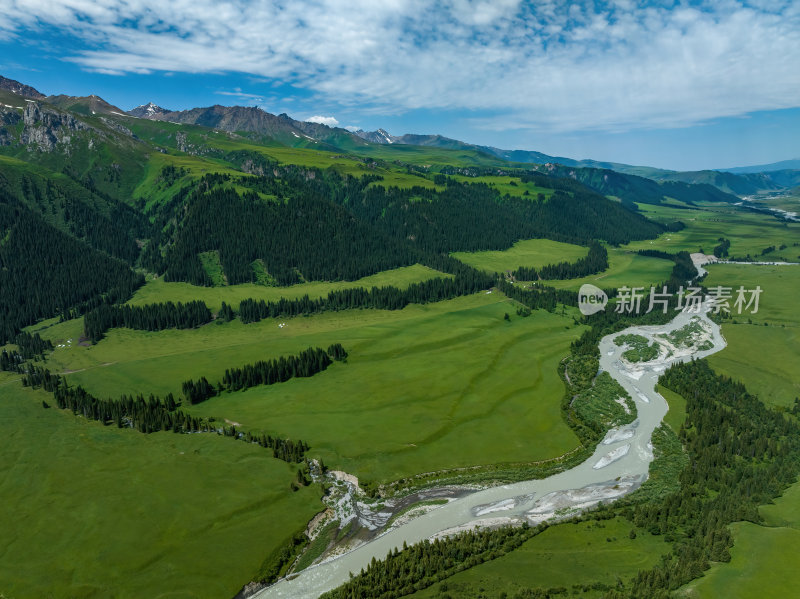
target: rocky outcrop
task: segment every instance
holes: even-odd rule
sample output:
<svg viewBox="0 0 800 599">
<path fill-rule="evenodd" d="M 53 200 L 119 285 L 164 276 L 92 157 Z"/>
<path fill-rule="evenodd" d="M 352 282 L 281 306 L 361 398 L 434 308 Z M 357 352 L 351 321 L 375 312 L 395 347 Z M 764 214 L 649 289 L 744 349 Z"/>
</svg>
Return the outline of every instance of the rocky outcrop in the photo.
<svg viewBox="0 0 800 599">
<path fill-rule="evenodd" d="M 17 109 L 12 107 L 11 108 L 0 106 L 0 146 L 8 146 L 12 144 L 17 140 L 12 130 L 22 118 Z"/>
<path fill-rule="evenodd" d="M 189 153 L 191 149 L 189 144 L 187 142 L 187 137 L 185 133 L 180 131 L 175 133 L 175 137 L 178 151 Z"/>
<path fill-rule="evenodd" d="M 139 139 L 137 137 L 130 129 L 111 119 L 106 117 L 100 117 L 100 119 L 106 126 L 115 131 L 122 134 L 135 139 Z"/>
<path fill-rule="evenodd" d="M 37 102 L 28 102 L 24 109 L 22 117 L 24 127 L 19 139 L 20 143 L 28 145 L 30 149 L 37 149 L 44 152 L 51 152 L 60 144 L 68 147 L 72 140 L 72 134 L 78 131 L 91 129 L 90 127 L 74 117 L 73 115 L 59 112 L 41 105 Z"/>
</svg>

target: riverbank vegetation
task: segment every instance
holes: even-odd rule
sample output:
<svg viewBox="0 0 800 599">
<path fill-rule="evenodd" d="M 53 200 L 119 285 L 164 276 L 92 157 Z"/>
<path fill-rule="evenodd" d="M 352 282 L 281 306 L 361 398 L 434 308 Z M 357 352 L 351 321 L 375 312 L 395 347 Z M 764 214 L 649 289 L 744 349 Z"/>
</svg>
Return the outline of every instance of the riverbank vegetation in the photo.
<svg viewBox="0 0 800 599">
<path fill-rule="evenodd" d="M 655 537 L 660 537 L 671 546 L 662 559 L 650 568 L 641 570 L 627 580 L 618 578 L 613 586 L 598 580 L 585 587 L 601 590 L 606 597 L 664 597 L 706 571 L 712 562 L 730 562 L 731 535 L 729 525 L 739 520 L 761 521 L 758 505 L 770 502 L 794 481 L 800 470 L 800 426 L 797 421 L 767 408 L 739 383 L 715 374 L 703 360 L 673 365 L 661 378 L 661 384 L 686 398 L 687 416 L 679 434 L 689 460 L 672 461 L 685 464 L 676 478 L 674 471 L 667 479 L 673 490 L 658 481 L 620 503 L 598 508 L 588 517 L 604 521 L 618 516 L 631 522 L 630 540 L 636 539 L 643 530 Z M 473 532 L 439 542 L 438 546 L 424 543 L 370 565 L 364 572 L 328 597 L 364 597 L 365 584 L 383 580 L 380 597 L 396 597 L 426 588 L 443 579 L 438 572 L 459 571 L 486 561 L 487 551 L 478 545 L 471 553 Z M 579 586 L 557 591 L 540 586 L 517 590 L 519 597 L 580 593 L 584 589 Z M 472 579 L 495 588 L 508 586 L 502 579 L 472 575 Z M 480 533 L 501 543 L 513 528 Z M 668 454 L 678 455 L 669 437 L 673 433 L 664 433 L 667 437 L 659 442 Z M 440 565 L 438 556 L 456 555 L 448 566 Z M 439 584 L 437 597 L 447 596 L 448 586 Z M 414 568 L 401 567 L 413 555 Z M 661 491 L 654 495 L 650 490 L 660 483 Z M 488 557 L 500 557 L 504 552 L 489 552 Z"/>
<path fill-rule="evenodd" d="M 625 359 L 633 363 L 650 361 L 658 357 L 659 351 L 657 343 L 650 344 L 646 337 L 641 335 L 631 334 L 626 335 L 619 335 L 614 338 L 614 343 L 618 346 L 624 346 L 629 347 L 622 354 Z"/>
</svg>

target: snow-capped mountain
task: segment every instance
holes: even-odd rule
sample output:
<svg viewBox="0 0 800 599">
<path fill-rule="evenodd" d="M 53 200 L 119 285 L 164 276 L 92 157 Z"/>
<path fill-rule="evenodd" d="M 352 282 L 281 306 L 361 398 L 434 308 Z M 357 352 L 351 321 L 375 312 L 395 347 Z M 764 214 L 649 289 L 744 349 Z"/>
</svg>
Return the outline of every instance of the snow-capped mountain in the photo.
<svg viewBox="0 0 800 599">
<path fill-rule="evenodd" d="M 148 119 L 157 120 L 162 116 L 171 112 L 173 112 L 157 105 L 152 102 L 148 102 L 147 104 L 141 105 L 127 112 L 129 115 Z"/>
</svg>

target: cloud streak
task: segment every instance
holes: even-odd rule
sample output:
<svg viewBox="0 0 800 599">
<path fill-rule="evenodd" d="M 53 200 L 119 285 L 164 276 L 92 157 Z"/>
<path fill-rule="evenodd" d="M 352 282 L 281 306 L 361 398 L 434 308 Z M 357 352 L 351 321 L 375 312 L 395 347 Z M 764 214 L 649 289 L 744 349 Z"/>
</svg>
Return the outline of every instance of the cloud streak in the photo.
<svg viewBox="0 0 800 599">
<path fill-rule="evenodd" d="M 244 92 L 239 88 L 237 88 L 232 91 L 221 90 L 214 92 L 216 94 L 236 98 L 238 101 L 250 104 L 260 104 L 264 102 L 263 95 Z"/>
<path fill-rule="evenodd" d="M 687 126 L 715 118 L 800 106 L 800 5 L 795 2 L 742 2 L 730 0 L 675 6 L 670 2 L 644 4 L 631 1 L 586 3 L 546 2 L 527 3 L 516 0 L 450 0 L 434 4 L 420 0 L 353 1 L 311 0 L 304 2 L 217 0 L 127 0 L 13 0 L 0 18 L 0 38 L 53 27 L 84 39 L 84 48 L 66 56 L 86 68 L 109 73 L 167 71 L 194 73 L 237 72 L 286 82 L 311 91 L 326 101 L 370 111 L 431 109 L 475 111 L 480 126 L 492 129 L 527 128 L 540 131 L 621 130 Z"/>
</svg>

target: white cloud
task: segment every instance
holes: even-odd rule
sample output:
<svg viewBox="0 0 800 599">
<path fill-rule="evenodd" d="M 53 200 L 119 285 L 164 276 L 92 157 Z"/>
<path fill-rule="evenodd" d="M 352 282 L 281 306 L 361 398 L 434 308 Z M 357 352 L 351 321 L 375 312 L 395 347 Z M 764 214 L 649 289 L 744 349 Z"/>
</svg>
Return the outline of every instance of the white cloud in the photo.
<svg viewBox="0 0 800 599">
<path fill-rule="evenodd" d="M 336 127 L 339 125 L 339 121 L 335 117 L 331 116 L 327 116 L 315 115 L 304 120 L 307 122 L 316 123 L 325 125 L 331 127 Z"/>
<path fill-rule="evenodd" d="M 447 0 L 435 4 L 419 0 L 353 1 L 211 0 L 6 0 L 0 20 L 0 37 L 26 34 L 48 24 L 79 37 L 89 49 L 66 52 L 68 58 L 89 69 L 111 72 L 243 72 L 255 78 L 278 79 L 311 91 L 329 102 L 363 111 L 427 108 L 484 111 L 496 116 L 481 122 L 491 128 L 523 127 L 553 131 L 685 126 L 712 118 L 800 106 L 800 2 L 708 1 L 689 7 L 619 1 L 609 4 L 549 2 L 523 3 L 515 0 Z"/>
<path fill-rule="evenodd" d="M 361 129 L 361 127 L 354 125 L 348 125 L 344 127 L 347 130 L 351 132 L 355 132 Z"/>
<path fill-rule="evenodd" d="M 237 99 L 238 101 L 250 104 L 260 104 L 264 102 L 264 99 L 262 95 L 243 92 L 240 88 L 236 88 L 232 91 L 216 91 L 215 94 L 220 95 L 229 96 Z"/>
</svg>

